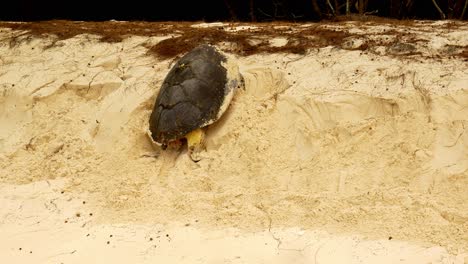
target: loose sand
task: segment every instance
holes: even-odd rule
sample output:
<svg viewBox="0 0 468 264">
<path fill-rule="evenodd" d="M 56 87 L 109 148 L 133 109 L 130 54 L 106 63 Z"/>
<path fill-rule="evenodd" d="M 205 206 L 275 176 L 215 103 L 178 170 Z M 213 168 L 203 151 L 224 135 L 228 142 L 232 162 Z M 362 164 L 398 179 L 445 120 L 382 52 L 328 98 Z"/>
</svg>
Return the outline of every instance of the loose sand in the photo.
<svg viewBox="0 0 468 264">
<path fill-rule="evenodd" d="M 0 28 L 0 214 L 0 257 L 8 263 L 156 263 L 261 263 L 468 263 L 468 60 L 468 24 L 446 27 L 447 22 L 417 22 L 417 26 L 348 22 L 320 26 L 353 34 L 339 45 L 312 48 L 301 54 L 262 53 L 245 56 L 234 55 L 246 82 L 246 90 L 238 90 L 225 116 L 207 130 L 207 149 L 201 162 L 193 163 L 185 152 L 160 151 L 152 146 L 146 135 L 147 122 L 158 90 L 174 59 L 159 59 L 146 53 L 149 48 L 170 36 L 130 36 L 118 42 L 107 43 L 87 34 L 56 41 L 51 37 L 36 37 L 22 31 Z M 267 40 L 273 48 L 284 46 L 288 39 L 280 37 Z M 233 43 L 217 43 L 226 53 L 236 48 Z M 226 27 L 219 30 L 251 31 L 253 27 Z M 193 29 L 221 25 L 198 24 Z M 398 39 L 386 32 L 403 32 Z M 312 27 L 316 24 L 303 24 L 295 27 Z"/>
</svg>

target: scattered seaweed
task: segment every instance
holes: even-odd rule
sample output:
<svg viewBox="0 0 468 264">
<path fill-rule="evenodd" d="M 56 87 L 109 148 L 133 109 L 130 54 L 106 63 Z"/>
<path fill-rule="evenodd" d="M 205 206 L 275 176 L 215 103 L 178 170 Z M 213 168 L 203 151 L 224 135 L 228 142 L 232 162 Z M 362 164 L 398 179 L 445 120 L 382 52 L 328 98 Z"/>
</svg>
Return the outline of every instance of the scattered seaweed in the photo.
<svg viewBox="0 0 468 264">
<path fill-rule="evenodd" d="M 302 23 L 281 22 L 261 23 L 222 23 L 208 27 L 198 26 L 192 22 L 143 22 L 139 21 L 121 22 L 116 21 L 96 22 L 85 22 L 58 20 L 20 23 L 0 22 L 0 27 L 9 28 L 18 32 L 10 40 L 10 46 L 14 46 L 25 41 L 30 41 L 35 38 L 51 38 L 51 43 L 44 48 L 50 48 L 60 45 L 60 41 L 83 34 L 94 35 L 101 41 L 111 43 L 120 42 L 131 36 L 142 36 L 146 37 L 163 36 L 171 37 L 154 44 L 147 46 L 148 54 L 161 59 L 173 58 L 185 53 L 202 43 L 218 44 L 228 51 L 241 56 L 248 56 L 261 53 L 281 53 L 306 54 L 309 49 L 331 46 L 350 50 L 373 51 L 375 46 L 391 47 L 396 45 L 395 41 L 405 39 L 405 45 L 409 46 L 426 40 L 415 39 L 410 32 L 401 28 L 424 28 L 424 23 L 417 23 L 411 20 L 398 20 L 369 16 L 343 16 L 333 18 L 333 21 L 306 24 Z M 359 20 L 359 27 L 365 29 L 379 24 L 393 28 L 379 33 L 371 33 L 375 36 L 382 35 L 393 37 L 394 41 L 386 42 L 366 37 L 365 34 L 351 33 L 349 27 L 344 27 L 345 24 L 353 23 Z M 401 56 L 422 55 L 419 51 L 415 50 L 411 52 L 397 52 L 389 53 L 390 56 Z M 348 46 L 346 42 L 354 38 L 364 38 L 359 46 Z M 461 24 L 454 22 L 449 22 L 441 26 L 449 30 L 454 29 Z M 287 41 L 282 45 L 272 45 L 271 41 L 276 38 L 281 38 Z M 466 57 L 466 50 L 455 55 Z"/>
</svg>

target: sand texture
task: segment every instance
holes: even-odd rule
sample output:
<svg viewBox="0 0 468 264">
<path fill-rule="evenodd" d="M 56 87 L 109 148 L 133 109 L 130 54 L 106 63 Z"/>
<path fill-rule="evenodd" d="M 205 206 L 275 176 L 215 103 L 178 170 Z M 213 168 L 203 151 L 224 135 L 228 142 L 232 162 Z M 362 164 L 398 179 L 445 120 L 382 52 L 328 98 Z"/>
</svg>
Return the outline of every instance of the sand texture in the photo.
<svg viewBox="0 0 468 264">
<path fill-rule="evenodd" d="M 461 23 L 448 27 L 446 22 L 418 22 L 417 26 L 377 23 L 348 22 L 319 25 L 328 30 L 350 34 L 338 45 L 324 45 L 301 52 L 261 52 L 247 56 L 238 55 L 235 43 L 226 41 L 215 44 L 234 57 L 245 80 L 245 89 L 237 91 L 230 106 L 221 119 L 207 129 L 206 148 L 199 163 L 192 162 L 185 151 L 160 151 L 147 138 L 148 120 L 158 91 L 175 58 L 161 58 L 148 53 L 149 47 L 169 39 L 178 33 L 155 36 L 130 35 L 118 41 L 103 41 L 93 34 L 80 34 L 65 39 L 32 35 L 23 30 L 0 28 L 0 213 L 0 258 L 12 263 L 208 263 L 468 263 L 468 66 L 468 25 Z M 198 24 L 192 28 L 218 27 L 226 32 L 252 30 L 255 26 L 230 27 L 219 24 Z M 288 38 L 268 38 L 269 45 L 279 48 L 287 44 Z M 317 27 L 316 24 L 295 24 L 297 28 Z M 259 31 L 249 44 L 262 38 Z M 398 38 L 385 32 L 399 32 Z"/>
</svg>

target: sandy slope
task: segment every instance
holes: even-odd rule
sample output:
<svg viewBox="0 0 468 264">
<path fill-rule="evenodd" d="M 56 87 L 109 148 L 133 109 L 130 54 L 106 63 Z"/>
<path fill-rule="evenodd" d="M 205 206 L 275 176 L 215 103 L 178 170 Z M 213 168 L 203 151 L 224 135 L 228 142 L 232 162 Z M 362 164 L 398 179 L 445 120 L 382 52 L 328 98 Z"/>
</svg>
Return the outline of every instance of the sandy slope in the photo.
<svg viewBox="0 0 468 264">
<path fill-rule="evenodd" d="M 166 37 L 130 37 L 119 43 L 100 43 L 93 36 L 81 35 L 49 47 L 50 40 L 30 38 L 11 46 L 10 37 L 21 33 L 2 28 L 0 35 L 0 196 L 3 206 L 0 211 L 0 254 L 13 263 L 48 263 L 52 260 L 67 263 L 108 263 L 110 257 L 123 263 L 153 261 L 157 258 L 172 263 L 315 263 L 396 263 L 463 263 L 468 249 L 468 132 L 468 62 L 462 57 L 453 55 L 457 47 L 468 45 L 468 25 L 447 31 L 438 29 L 441 21 L 415 28 L 396 27 L 426 41 L 413 45 L 422 55 L 404 56 L 406 45 L 373 47 L 373 53 L 330 47 L 310 50 L 306 55 L 263 54 L 237 58 L 246 82 L 246 89 L 238 92 L 225 116 L 208 130 L 207 150 L 201 163 L 192 163 L 186 153 L 164 152 L 153 149 L 145 134 L 148 118 L 159 87 L 172 62 L 147 56 L 145 46 L 156 43 Z M 386 38 L 385 34 L 371 35 L 389 26 L 360 26 L 351 23 L 336 29 L 354 31 L 357 36 L 342 45 L 355 45 L 365 38 Z M 272 45 L 280 45 L 284 40 L 272 40 Z"/>
</svg>

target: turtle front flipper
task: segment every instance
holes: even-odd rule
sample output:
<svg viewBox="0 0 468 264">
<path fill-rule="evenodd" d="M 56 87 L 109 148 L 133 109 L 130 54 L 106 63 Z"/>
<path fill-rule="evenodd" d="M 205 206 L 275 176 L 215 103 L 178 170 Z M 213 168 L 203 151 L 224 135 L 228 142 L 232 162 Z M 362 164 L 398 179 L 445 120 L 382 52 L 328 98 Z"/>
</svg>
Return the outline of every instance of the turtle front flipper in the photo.
<svg viewBox="0 0 468 264">
<path fill-rule="evenodd" d="M 187 142 L 189 155 L 192 160 L 192 161 L 197 162 L 201 160 L 200 153 L 204 148 L 204 140 L 205 134 L 203 130 L 204 129 L 199 128 L 197 129 L 192 131 L 186 135 Z"/>
</svg>

